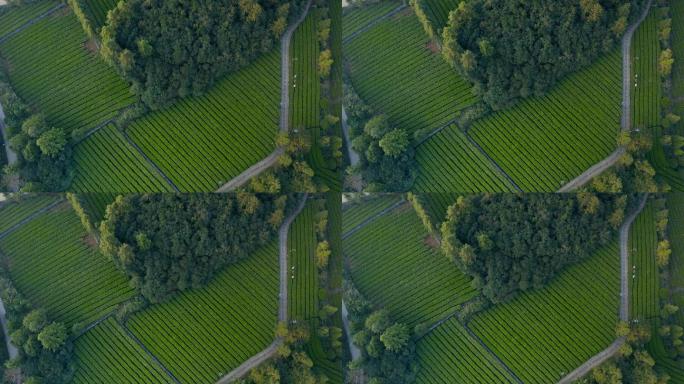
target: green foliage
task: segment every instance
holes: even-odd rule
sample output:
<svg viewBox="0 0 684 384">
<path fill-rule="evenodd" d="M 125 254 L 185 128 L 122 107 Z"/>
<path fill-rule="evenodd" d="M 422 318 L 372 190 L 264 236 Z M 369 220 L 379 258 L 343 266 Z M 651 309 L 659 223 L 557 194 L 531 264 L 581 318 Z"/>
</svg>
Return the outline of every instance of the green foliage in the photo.
<svg viewBox="0 0 684 384">
<path fill-rule="evenodd" d="M 110 317 L 77 339 L 74 344 L 74 359 L 75 363 L 74 384 L 98 382 L 102 383 L 109 382 L 131 382 L 142 381 L 156 384 L 169 383 L 173 382 L 149 355 L 125 333 L 123 327 Z"/>
<path fill-rule="evenodd" d="M 35 212 L 59 200 L 58 195 L 42 194 L 36 195 L 22 194 L 11 200 L 4 202 L 0 205 L 0 234 L 18 224 Z"/>
<path fill-rule="evenodd" d="M 7 6 L 0 9 L 0 38 L 22 26 L 27 22 L 39 16 L 59 4 L 59 1 L 53 0 L 43 0 L 41 1 L 33 1 L 14 5 L 10 4 Z"/>
<path fill-rule="evenodd" d="M 85 230 L 75 212 L 65 203 L 33 219 L 0 241 L 0 250 L 9 259 L 9 271 L 18 290 L 34 303 L 47 311 L 49 317 L 63 323 L 70 328 L 74 325 L 85 324 L 94 321 L 115 308 L 120 303 L 132 297 L 133 291 L 127 284 L 125 279 L 104 256 L 95 250 L 95 240 Z"/>
<path fill-rule="evenodd" d="M 352 320 L 353 336 L 353 343 L 361 349 L 362 357 L 349 365 L 350 371 L 349 375 L 354 376 L 361 373 L 368 379 L 368 383 L 410 383 L 414 381 L 417 369 L 415 361 L 415 344 L 407 325 L 399 322 L 394 322 L 389 312 L 383 309 L 373 310 L 372 306 L 355 288 L 352 284 L 348 283 L 345 289 L 345 301 L 348 305 L 349 315 Z"/>
<path fill-rule="evenodd" d="M 164 301 L 179 291 L 202 287 L 223 268 L 244 258 L 273 238 L 282 221 L 288 200 L 287 196 L 240 194 L 226 196 L 206 194 L 199 195 L 180 195 L 164 194 L 119 196 L 115 202 L 108 207 L 106 219 L 100 225 L 101 240 L 100 248 L 131 280 L 131 284 L 136 287 L 143 296 L 152 302 Z"/>
<path fill-rule="evenodd" d="M 66 325 L 52 320 L 44 309 L 36 307 L 16 289 L 13 283 L 6 277 L 1 277 L 0 282 L 0 296 L 6 310 L 7 331 L 10 335 L 12 343 L 18 348 L 18 356 L 9 362 L 7 366 L 20 368 L 24 383 L 59 384 L 70 382 L 73 374 L 73 368 L 71 363 L 72 347 L 71 341 L 67 339 Z M 3 269 L 2 274 L 7 276 L 7 271 Z"/>
<path fill-rule="evenodd" d="M 74 177 L 69 189 L 78 192 L 101 192 L 105 191 L 122 193 L 127 192 L 171 192 L 171 187 L 145 159 L 127 142 L 122 134 L 112 125 L 108 125 L 95 133 L 86 140 L 78 144 L 74 150 Z"/>
<path fill-rule="evenodd" d="M 101 32 L 102 45 L 101 52 L 106 61 L 110 62 L 125 79 L 132 83 L 132 88 L 149 107 L 156 108 L 168 105 L 178 98 L 201 95 L 222 76 L 246 66 L 257 57 L 271 50 L 284 30 L 290 16 L 298 14 L 300 2 L 285 2 L 275 3 L 261 0 L 227 1 L 193 4 L 177 1 L 161 1 L 130 0 L 118 5 L 109 16 Z"/>
<path fill-rule="evenodd" d="M 458 381 L 460 383 L 486 383 L 490 382 L 505 383 L 516 383 L 514 379 L 496 359 L 481 345 L 477 339 L 469 334 L 464 326 L 455 318 L 451 318 L 435 329 L 417 343 L 417 362 L 420 367 L 415 383 L 424 384 L 433 384 Z"/>
<path fill-rule="evenodd" d="M 427 233 L 414 211 L 407 204 L 375 219 L 361 229 L 345 239 L 345 254 L 350 261 L 351 279 L 361 292 L 376 304 L 389 311 L 393 319 L 412 327 L 420 323 L 433 322 L 456 311 L 459 305 L 474 297 L 475 292 L 468 277 L 442 257 L 436 249 L 438 243 L 436 239 Z"/>
<path fill-rule="evenodd" d="M 621 55 L 617 49 L 599 58 L 595 63 L 563 79 L 543 97 L 530 98 L 507 110 L 493 113 L 473 123 L 468 133 L 483 149 L 525 192 L 554 192 L 615 150 L 615 138 L 619 128 L 619 117 L 621 113 Z M 428 143 L 424 150 L 429 151 L 436 147 L 445 150 L 459 142 L 443 138 L 454 133 L 442 132 Z M 434 157 L 424 167 L 440 167 L 441 157 Z M 453 170 L 441 178 L 457 177 L 459 171 Z M 478 181 L 478 177 L 469 177 L 474 184 Z M 449 191 L 470 191 L 471 189 L 453 189 Z M 442 145 L 431 144 L 433 140 Z M 587 97 L 591 97 L 591 102 L 587 103 Z"/>
<path fill-rule="evenodd" d="M 218 377 L 230 371 L 272 343 L 277 320 L 278 296 L 278 242 L 272 242 L 255 251 L 247 258 L 225 268 L 215 276 L 207 286 L 182 293 L 164 303 L 152 306 L 133 315 L 125 325 L 170 372 L 183 383 L 202 383 L 215 382 Z"/>
<path fill-rule="evenodd" d="M 342 20 L 343 27 L 342 36 L 343 38 L 347 38 L 351 35 L 359 31 L 366 26 L 373 20 L 389 12 L 400 5 L 399 3 L 392 1 L 381 1 L 365 5 L 361 7 L 345 7 L 343 11 Z"/>
<path fill-rule="evenodd" d="M 309 202 L 291 225 L 288 235 L 288 247 L 290 247 L 288 273 L 288 311 L 290 318 L 302 321 L 311 319 L 317 316 L 319 301 L 318 292 L 319 284 L 316 263 L 316 248 L 315 215 L 317 211 L 315 203 Z"/>
<path fill-rule="evenodd" d="M 478 0 L 463 2 L 449 15 L 449 21 L 443 32 L 443 54 L 446 60 L 464 76 L 475 84 L 476 93 L 495 109 L 500 109 L 510 106 L 520 98 L 542 95 L 564 76 L 591 63 L 601 55 L 612 50 L 621 36 L 630 17 L 638 12 L 637 1 L 612 0 L 599 2 L 591 0 L 570 3 L 564 2 L 546 1 L 529 4 L 522 1 L 499 0 L 495 1 Z M 483 50 L 483 46 L 489 46 L 493 48 Z M 481 44 L 486 40 L 489 44 Z"/>
<path fill-rule="evenodd" d="M 126 128 L 127 134 L 158 167 L 184 192 L 201 192 L 214 191 L 227 182 L 270 154 L 275 147 L 275 136 L 278 129 L 280 94 L 280 53 L 271 52 L 252 62 L 249 66 L 218 81 L 204 96 L 188 98 L 168 108 L 150 113 L 136 121 Z"/>
<path fill-rule="evenodd" d="M 525 383 L 546 383 L 555 382 L 610 345 L 615 339 L 620 290 L 620 266 L 617 243 L 613 243 L 581 262 L 569 267 L 542 289 L 523 293 L 508 303 L 499 304 L 473 317 L 468 326 L 485 345 Z"/>
<path fill-rule="evenodd" d="M 656 257 L 656 250 L 658 241 L 655 224 L 653 204 L 648 204 L 636 219 L 630 230 L 629 242 L 630 256 L 630 315 L 635 318 L 644 320 L 656 316 L 659 311 L 658 289 L 659 283 L 658 267 Z"/>
<path fill-rule="evenodd" d="M 598 206 L 589 210 L 582 206 L 581 195 L 529 194 L 523 195 L 501 194 L 459 197 L 454 205 L 449 208 L 446 221 L 441 225 L 442 249 L 448 258 L 474 279 L 473 285 L 486 297 L 494 303 L 504 302 L 521 291 L 541 288 L 565 267 L 589 257 L 611 240 L 620 223 L 611 223 L 608 218 L 616 211 L 624 211 L 627 199 L 611 195 L 598 195 Z"/>
</svg>

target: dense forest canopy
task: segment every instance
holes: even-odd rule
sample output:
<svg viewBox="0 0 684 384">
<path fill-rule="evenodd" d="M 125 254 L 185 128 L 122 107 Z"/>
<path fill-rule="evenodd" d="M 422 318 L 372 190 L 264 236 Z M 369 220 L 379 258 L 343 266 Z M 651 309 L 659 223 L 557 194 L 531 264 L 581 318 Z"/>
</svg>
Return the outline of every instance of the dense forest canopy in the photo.
<svg viewBox="0 0 684 384">
<path fill-rule="evenodd" d="M 456 203 L 449 207 L 446 220 L 442 225 L 442 247 L 447 256 L 463 270 L 474 278 L 474 284 L 490 300 L 495 303 L 507 300 L 519 291 L 542 287 L 566 266 L 591 256 L 596 250 L 609 242 L 623 221 L 627 202 L 627 195 L 599 195 L 583 192 L 576 195 L 540 194 L 502 194 L 459 197 Z"/>
<path fill-rule="evenodd" d="M 258 56 L 272 49 L 287 27 L 290 16 L 299 14 L 301 1 L 286 2 L 274 0 L 223 0 L 201 1 L 179 0 L 128 0 L 118 4 L 117 8 L 110 12 L 106 25 L 102 28 L 101 35 L 102 44 L 101 51 L 105 59 L 114 65 L 121 74 L 132 83 L 133 91 L 140 95 L 144 103 L 153 108 L 164 106 L 179 97 L 202 94 L 220 76 L 245 66 Z"/>
<path fill-rule="evenodd" d="M 107 209 L 106 217 L 100 226 L 102 251 L 114 260 L 115 264 L 127 274 L 143 296 L 152 302 L 162 301 L 178 291 L 204 286 L 214 275 L 227 265 L 239 261 L 274 238 L 292 200 L 285 195 L 262 195 L 239 193 L 227 195 L 205 194 L 155 194 L 120 196 Z"/>
<path fill-rule="evenodd" d="M 640 11 L 641 0 L 575 0 L 567 1 L 545 0 L 532 1 L 518 0 L 468 0 L 460 3 L 457 9 L 451 12 L 448 24 L 443 31 L 443 53 L 447 61 L 475 84 L 475 89 L 494 110 L 509 106 L 518 98 L 543 94 L 563 76 L 589 64 L 600 55 L 615 48 L 630 22 Z"/>
</svg>

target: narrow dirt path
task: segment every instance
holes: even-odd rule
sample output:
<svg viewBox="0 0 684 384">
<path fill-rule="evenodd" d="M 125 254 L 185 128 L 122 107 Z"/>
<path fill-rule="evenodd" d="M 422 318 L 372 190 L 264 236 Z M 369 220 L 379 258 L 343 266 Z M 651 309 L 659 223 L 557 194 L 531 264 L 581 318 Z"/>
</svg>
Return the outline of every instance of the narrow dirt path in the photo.
<svg viewBox="0 0 684 384">
<path fill-rule="evenodd" d="M 281 38 L 281 97 L 280 110 L 279 133 L 289 133 L 290 128 L 289 125 L 290 101 L 289 97 L 290 89 L 290 47 L 293 34 L 299 26 L 305 19 L 308 13 L 313 0 L 308 0 L 302 13 L 297 21 L 288 28 Z M 230 192 L 243 185 L 249 180 L 275 165 L 280 155 L 284 153 L 284 148 L 278 147 L 271 154 L 261 161 L 246 170 L 220 187 L 216 192 L 221 193 Z"/>
<path fill-rule="evenodd" d="M 279 299 L 278 322 L 288 323 L 288 239 L 289 229 L 296 217 L 300 214 L 304 207 L 308 198 L 308 194 L 304 194 L 300 202 L 294 212 L 285 219 L 279 230 Z M 227 374 L 217 381 L 217 384 L 226 384 L 245 376 L 250 371 L 274 356 L 278 348 L 284 341 L 280 338 L 276 338 L 276 340 L 265 349 L 255 355 Z"/>
<path fill-rule="evenodd" d="M 6 312 L 3 301 L 0 298 L 0 323 L 2 327 L 5 339 L 6 347 L 8 351 L 9 356 L 10 360 L 16 358 L 18 354 L 18 348 L 12 344 L 9 335 L 8 331 L 8 327 L 6 317 Z"/>
<path fill-rule="evenodd" d="M 619 313 L 620 321 L 629 322 L 629 250 L 628 246 L 629 240 L 629 233 L 631 226 L 636 218 L 646 205 L 648 194 L 643 196 L 638 208 L 627 217 L 620 229 L 620 241 L 621 284 L 620 301 L 620 309 Z M 625 341 L 625 337 L 619 337 L 607 348 L 594 356 L 559 381 L 558 384 L 569 384 L 585 376 L 592 370 L 597 367 L 616 354 Z"/>
<path fill-rule="evenodd" d="M 637 29 L 647 16 L 652 4 L 652 0 L 649 0 L 637 21 L 629 26 L 622 40 L 622 62 L 623 72 L 622 76 L 623 80 L 622 103 L 621 132 L 631 131 L 632 127 L 632 110 L 631 106 L 632 72 L 631 66 L 632 62 L 631 51 L 633 36 Z M 619 147 L 611 154 L 559 189 L 558 193 L 565 193 L 570 192 L 585 185 L 592 179 L 613 166 L 626 151 L 625 147 Z"/>
<path fill-rule="evenodd" d="M 61 2 L 44 13 L 28 21 L 24 24 L 15 30 L 8 33 L 0 37 L 0 44 L 4 43 L 7 40 L 26 29 L 32 25 L 47 17 L 56 11 L 66 6 L 66 3 Z"/>
<path fill-rule="evenodd" d="M 359 348 L 353 343 L 351 336 L 351 331 L 350 322 L 348 318 L 348 311 L 345 303 L 343 299 L 342 304 L 342 315 L 343 325 L 348 345 L 351 355 L 353 361 L 361 357 L 361 352 Z"/>
<path fill-rule="evenodd" d="M 359 154 L 352 148 L 348 124 L 347 123 L 347 115 L 343 105 L 342 110 L 342 125 L 344 137 L 346 144 L 349 159 L 352 166 L 357 165 L 360 160 Z"/>
<path fill-rule="evenodd" d="M 10 165 L 17 163 L 17 156 L 15 152 L 11 149 L 8 142 L 8 138 L 5 127 L 4 122 L 5 117 L 3 109 L 0 103 L 0 131 L 2 131 L 2 135 L 3 143 L 6 153 L 7 160 Z"/>
</svg>

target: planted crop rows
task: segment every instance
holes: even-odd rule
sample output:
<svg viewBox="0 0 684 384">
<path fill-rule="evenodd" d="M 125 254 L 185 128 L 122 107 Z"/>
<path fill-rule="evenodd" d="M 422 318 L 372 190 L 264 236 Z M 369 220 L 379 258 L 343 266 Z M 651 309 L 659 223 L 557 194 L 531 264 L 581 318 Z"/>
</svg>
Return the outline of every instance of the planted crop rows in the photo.
<svg viewBox="0 0 684 384">
<path fill-rule="evenodd" d="M 655 224 L 654 209 L 649 203 L 636 219 L 630 230 L 629 242 L 630 258 L 630 317 L 638 319 L 645 319 L 658 316 L 658 280 L 658 267 L 656 262 L 657 234 Z"/>
<path fill-rule="evenodd" d="M 422 0 L 423 8 L 431 23 L 436 34 L 440 35 L 443 28 L 447 25 L 449 13 L 457 8 L 461 0 Z"/>
<path fill-rule="evenodd" d="M 186 292 L 164 303 L 153 306 L 133 316 L 126 325 L 137 338 L 183 383 L 212 383 L 273 342 L 277 317 L 278 295 L 278 250 L 276 241 L 258 251 L 247 259 L 230 266 L 216 276 L 207 287 Z"/>
<path fill-rule="evenodd" d="M 95 242 L 84 230 L 78 217 L 69 205 L 65 203 L 45 214 L 40 215 L 11 234 L 0 242 L 0 250 L 10 259 L 10 275 L 17 288 L 21 292 L 36 306 L 44 307 L 52 317 L 70 326 L 76 324 L 85 325 L 110 312 L 120 303 L 132 297 L 133 293 L 124 275 L 119 272 L 110 261 L 97 251 Z"/>
<path fill-rule="evenodd" d="M 475 316 L 468 326 L 524 383 L 547 383 L 556 382 L 562 377 L 608 346 L 615 338 L 615 328 L 618 318 L 620 275 L 620 262 L 616 243 L 601 250 L 593 257 L 568 268 L 543 289 L 524 293 L 508 303 L 500 304 Z"/>
<path fill-rule="evenodd" d="M 171 379 L 142 348 L 131 339 L 114 319 L 110 317 L 77 339 L 74 346 L 75 364 L 74 384 L 100 383 L 174 383 Z"/>
<path fill-rule="evenodd" d="M 620 127 L 621 105 L 621 53 L 617 50 L 600 59 L 590 66 L 565 78 L 546 95 L 520 101 L 512 108 L 492 114 L 475 122 L 469 133 L 480 145 L 524 191 L 555 191 L 610 154 L 617 146 L 616 139 Z M 444 132 L 439 135 L 449 134 Z"/>
<path fill-rule="evenodd" d="M 342 37 L 346 38 L 365 27 L 375 19 L 388 13 L 399 6 L 400 6 L 400 3 L 392 1 L 385 1 L 372 4 L 364 5 L 360 7 L 350 8 L 344 9 L 342 20 L 343 28 Z"/>
<path fill-rule="evenodd" d="M 390 125 L 405 129 L 411 134 L 416 131 L 426 129 L 437 129 L 457 117 L 460 111 L 474 103 L 476 99 L 471 90 L 471 85 L 453 71 L 429 42 L 412 10 L 408 9 L 380 23 L 352 40 L 345 45 L 345 58 L 348 62 L 352 83 L 358 94 L 378 112 L 384 112 L 389 117 Z"/>
<path fill-rule="evenodd" d="M 366 198 L 362 201 L 347 204 L 344 208 L 342 222 L 342 233 L 346 233 L 361 224 L 368 219 L 397 203 L 401 199 L 399 195 L 390 194 L 388 195 L 376 195 L 370 198 Z"/>
<path fill-rule="evenodd" d="M 514 190 L 513 186 L 504 176 L 497 172 L 491 162 L 471 144 L 457 126 L 451 125 L 418 147 L 416 158 L 418 165 L 418 175 L 412 189 L 417 192 L 444 192 L 457 191 L 480 192 L 509 192 Z"/>
<path fill-rule="evenodd" d="M 126 141 L 124 136 L 111 124 L 95 133 L 76 147 L 74 153 L 74 177 L 70 189 L 77 192 L 157 192 L 172 191 L 171 187 L 145 159 Z"/>
<path fill-rule="evenodd" d="M 130 136 L 154 163 L 183 191 L 212 191 L 264 158 L 275 148 L 275 137 L 278 129 L 280 94 L 280 78 L 279 53 L 275 51 L 263 56 L 245 68 L 222 79 L 205 96 L 184 98 L 167 109 L 154 112 L 134 122 L 128 129 Z"/>
<path fill-rule="evenodd" d="M 0 38 L 16 30 L 28 22 L 37 17 L 38 17 L 57 5 L 59 1 L 50 0 L 36 1 L 22 5 L 18 7 L 0 9 Z"/>
<path fill-rule="evenodd" d="M 406 204 L 374 220 L 344 241 L 344 252 L 350 263 L 352 280 L 361 292 L 378 306 L 389 310 L 395 320 L 414 326 L 421 323 L 432 323 L 455 311 L 463 303 L 475 296 L 475 292 L 470 283 L 470 278 L 465 275 L 437 251 L 435 241 L 425 231 L 422 224 L 410 205 Z"/>
<path fill-rule="evenodd" d="M 473 383 L 514 383 L 515 381 L 505 369 L 477 340 L 473 338 L 456 318 L 451 318 L 436 328 L 417 343 L 417 361 L 420 368 L 415 383 L 422 384 L 453 383 L 457 382 L 466 384 Z"/>
<path fill-rule="evenodd" d="M 84 0 L 87 8 L 88 16 L 91 21 L 92 25 L 95 30 L 98 30 L 105 24 L 108 11 L 113 9 L 117 7 L 118 0 Z"/>
<path fill-rule="evenodd" d="M 15 226 L 35 212 L 60 199 L 55 195 L 50 195 L 42 194 L 28 197 L 22 197 L 22 200 L 18 202 L 11 201 L 0 203 L 0 234 Z"/>
<path fill-rule="evenodd" d="M 318 276 L 315 261 L 315 254 L 317 243 L 315 228 L 315 214 L 317 210 L 314 204 L 308 204 L 297 217 L 290 228 L 288 241 L 289 251 L 289 268 L 288 272 L 289 280 L 288 289 L 289 303 L 289 317 L 293 319 L 307 320 L 317 317 L 318 304 L 317 300 L 318 284 Z"/>
<path fill-rule="evenodd" d="M 310 12 L 304 21 L 297 29 L 293 36 L 290 55 L 292 68 L 290 83 L 290 124 L 293 129 L 303 130 L 318 127 L 320 118 L 320 77 L 318 73 L 318 65 L 319 45 L 317 34 L 316 12 Z"/>
<path fill-rule="evenodd" d="M 673 83 L 672 92 L 674 97 L 684 98 L 684 1 L 678 0 L 670 1 L 670 13 L 672 17 L 672 30 L 671 41 L 673 53 L 675 60 L 672 70 L 672 75 Z M 684 109 L 684 100 L 680 101 L 680 103 Z M 683 135 L 684 133 L 684 123 L 680 123 L 683 128 Z"/>
<path fill-rule="evenodd" d="M 658 58 L 660 51 L 660 46 L 657 35 L 657 12 L 652 11 L 640 26 L 634 34 L 632 50 L 633 71 L 632 78 L 632 120 L 633 128 L 648 129 L 649 131 L 655 126 L 660 124 L 661 79 L 658 70 Z"/>
<path fill-rule="evenodd" d="M 15 90 L 27 103 L 46 115 L 48 122 L 52 125 L 70 132 L 74 130 L 88 130 L 115 116 L 118 111 L 132 103 L 134 99 L 127 84 L 93 52 L 90 52 L 81 26 L 72 12 L 59 11 L 33 25 L 0 45 L 0 55 L 7 60 L 10 79 Z"/>
<path fill-rule="evenodd" d="M 113 202 L 117 195 L 113 193 L 86 193 L 82 194 L 78 194 L 79 198 L 84 209 L 93 224 L 97 226 L 100 221 L 104 218 L 107 206 Z"/>
</svg>

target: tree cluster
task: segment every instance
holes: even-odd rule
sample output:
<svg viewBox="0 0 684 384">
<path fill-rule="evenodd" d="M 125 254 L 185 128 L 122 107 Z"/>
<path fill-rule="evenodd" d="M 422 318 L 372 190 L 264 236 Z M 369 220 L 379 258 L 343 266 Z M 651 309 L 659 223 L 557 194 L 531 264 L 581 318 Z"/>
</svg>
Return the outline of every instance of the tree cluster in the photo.
<svg viewBox="0 0 684 384">
<path fill-rule="evenodd" d="M 668 383 L 670 378 L 668 374 L 658 372 L 655 368 L 656 362 L 646 349 L 645 346 L 651 338 L 650 326 L 646 325 L 639 325 L 631 327 L 625 323 L 618 324 L 616 332 L 618 337 L 625 337 L 625 342 L 621 347 L 616 357 L 594 369 L 587 377 L 579 381 L 580 384 L 605 384 L 638 383 L 663 384 Z"/>
<path fill-rule="evenodd" d="M 660 102 L 661 109 L 660 114 L 663 133 L 658 144 L 662 146 L 666 162 L 665 166 L 675 170 L 679 170 L 684 169 L 684 136 L 680 135 L 677 128 L 681 122 L 681 116 L 675 113 L 672 103 L 671 97 L 677 95 L 672 95 L 672 86 L 673 80 L 672 67 L 675 61 L 682 59 L 677 57 L 677 51 L 673 54 L 671 38 L 672 22 L 669 7 L 661 7 L 656 9 L 659 17 L 658 26 L 658 35 L 661 51 L 658 58 L 658 70 L 661 76 L 662 87 L 664 96 Z"/>
<path fill-rule="evenodd" d="M 448 24 L 442 32 L 443 43 L 442 52 L 446 60 L 464 76 L 474 83 L 476 92 L 494 109 L 501 109 L 512 105 L 517 99 L 546 93 L 561 77 L 593 62 L 598 56 L 615 48 L 616 43 L 625 31 L 631 18 L 638 13 L 641 0 L 596 0 L 562 1 L 547 0 L 530 2 L 522 0 L 475 0 L 461 2 L 457 8 L 450 13 Z"/>
<path fill-rule="evenodd" d="M 598 195 L 584 192 L 574 195 L 540 194 L 502 194 L 463 196 L 458 198 L 456 203 L 448 208 L 447 217 L 441 228 L 443 250 L 446 256 L 461 269 L 473 277 L 473 284 L 488 299 L 495 303 L 506 301 L 520 291 L 541 288 L 566 266 L 589 257 L 599 248 L 607 244 L 623 221 L 628 196 Z"/>
<path fill-rule="evenodd" d="M 23 382 L 29 384 L 58 384 L 70 382 L 73 374 L 73 368 L 71 364 L 72 344 L 68 337 L 66 326 L 62 323 L 51 321 L 45 310 L 33 307 L 30 302 L 17 291 L 10 280 L 6 278 L 0 278 L 0 295 L 6 310 L 7 323 L 11 341 L 18 348 L 18 356 L 7 363 L 8 372 L 20 368 Z"/>
<path fill-rule="evenodd" d="M 360 162 L 350 171 L 354 174 L 361 176 L 365 185 L 365 190 L 370 192 L 377 191 L 403 191 L 408 190 L 415 180 L 415 150 L 411 142 L 412 138 L 405 129 L 391 125 L 386 115 L 377 113 L 356 94 L 351 85 L 345 84 L 344 104 L 346 109 L 348 125 L 352 142 L 351 146 L 359 154 Z"/>
<path fill-rule="evenodd" d="M 306 351 L 305 347 L 310 339 L 309 329 L 305 324 L 289 327 L 285 324 L 279 323 L 276 330 L 276 337 L 283 341 L 278 350 L 275 360 L 261 365 L 251 371 L 246 378 L 238 381 L 239 384 L 278 384 L 282 383 L 323 384 L 328 383 L 328 378 L 323 374 L 315 372 L 313 361 Z"/>
<path fill-rule="evenodd" d="M 271 50 L 286 29 L 290 18 L 299 14 L 302 1 L 245 0 L 192 1 L 184 0 L 132 0 L 119 3 L 117 7 L 109 13 L 106 25 L 101 30 L 101 52 L 106 61 L 112 64 L 124 78 L 131 82 L 133 91 L 141 96 L 142 101 L 151 108 L 158 108 L 172 103 L 175 99 L 191 95 L 201 95 L 221 76 L 244 67 L 258 56 Z"/>
<path fill-rule="evenodd" d="M 413 331 L 405 324 L 392 321 L 389 311 L 382 309 L 374 309 L 372 304 L 354 287 L 348 278 L 345 283 L 344 299 L 348 310 L 351 323 L 352 341 L 361 350 L 361 357 L 349 364 L 351 376 L 365 377 L 368 383 L 376 384 L 385 383 L 411 383 L 415 381 L 415 376 L 418 368 L 415 361 L 415 344 Z"/>
<path fill-rule="evenodd" d="M 114 261 L 115 265 L 127 274 L 142 296 L 153 303 L 163 301 L 179 291 L 203 286 L 224 267 L 245 258 L 257 249 L 273 239 L 287 212 L 290 199 L 285 195 L 263 195 L 239 193 L 227 195 L 203 194 L 152 194 L 120 196 L 108 207 L 105 219 L 100 224 L 100 250 Z"/>
<path fill-rule="evenodd" d="M 63 128 L 51 126 L 42 114 L 33 113 L 31 109 L 12 89 L 4 73 L 0 70 L 0 100 L 5 116 L 5 126 L 9 147 L 17 153 L 17 166 L 7 167 L 2 171 L 7 185 L 12 178 L 19 178 L 23 184 L 22 190 L 27 192 L 42 191 L 56 191 L 63 190 L 69 184 L 71 177 L 68 170 L 71 164 L 72 151 L 68 136 Z"/>
</svg>

